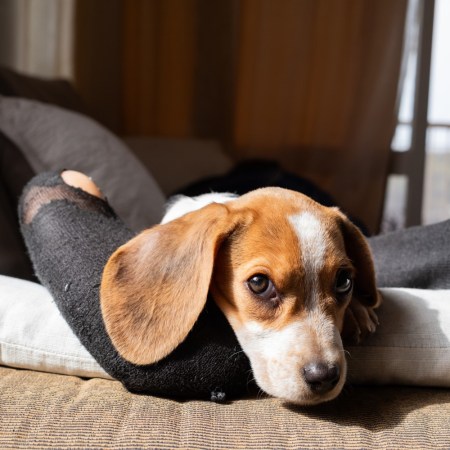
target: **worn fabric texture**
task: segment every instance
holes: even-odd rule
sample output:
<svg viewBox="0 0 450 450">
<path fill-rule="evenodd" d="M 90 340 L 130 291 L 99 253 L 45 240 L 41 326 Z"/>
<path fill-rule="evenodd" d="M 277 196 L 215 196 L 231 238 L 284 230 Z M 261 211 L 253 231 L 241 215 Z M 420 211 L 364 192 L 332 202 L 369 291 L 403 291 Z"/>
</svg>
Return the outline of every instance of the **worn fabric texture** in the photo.
<svg viewBox="0 0 450 450">
<path fill-rule="evenodd" d="M 414 227 L 370 238 L 369 243 L 372 249 L 376 267 L 377 279 L 377 285 L 381 287 L 401 287 L 427 289 L 450 289 L 450 219 L 436 224 Z"/>
<path fill-rule="evenodd" d="M 152 365 L 138 366 L 125 361 L 116 351 L 107 334 L 100 310 L 99 291 L 102 271 L 111 253 L 135 235 L 116 215 L 106 202 L 65 184 L 57 172 L 39 174 L 25 188 L 21 201 L 19 212 L 23 234 L 36 274 L 43 285 L 49 289 L 62 314 L 81 342 L 108 374 L 120 381 L 131 391 L 176 397 L 223 399 L 223 395 L 230 397 L 244 394 L 252 383 L 248 359 L 241 350 L 234 334 L 225 318 L 214 302 L 210 300 L 186 340 L 166 358 Z"/>
<path fill-rule="evenodd" d="M 397 387 L 348 387 L 339 398 L 332 402 L 309 408 L 290 406 L 274 398 L 243 399 L 224 404 L 201 401 L 177 401 L 133 394 L 126 391 L 119 382 L 99 379 L 85 380 L 75 377 L 4 368 L 0 368 L 0 449 L 30 449 L 69 448 L 73 449 L 102 448 L 114 449 L 151 448 L 255 449 L 421 449 L 448 449 L 450 441 L 450 390 Z"/>
</svg>

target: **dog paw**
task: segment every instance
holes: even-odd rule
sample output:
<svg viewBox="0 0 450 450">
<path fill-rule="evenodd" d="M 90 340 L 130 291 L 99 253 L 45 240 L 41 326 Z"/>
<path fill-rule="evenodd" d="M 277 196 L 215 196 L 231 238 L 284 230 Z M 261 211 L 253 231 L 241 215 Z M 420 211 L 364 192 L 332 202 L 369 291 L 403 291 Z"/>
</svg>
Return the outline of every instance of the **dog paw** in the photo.
<svg viewBox="0 0 450 450">
<path fill-rule="evenodd" d="M 366 338 L 370 334 L 374 333 L 379 323 L 378 317 L 373 308 L 364 306 L 355 298 L 353 298 L 346 310 L 344 320 L 342 335 L 343 338 L 346 343 L 354 344 L 358 344 Z"/>
</svg>

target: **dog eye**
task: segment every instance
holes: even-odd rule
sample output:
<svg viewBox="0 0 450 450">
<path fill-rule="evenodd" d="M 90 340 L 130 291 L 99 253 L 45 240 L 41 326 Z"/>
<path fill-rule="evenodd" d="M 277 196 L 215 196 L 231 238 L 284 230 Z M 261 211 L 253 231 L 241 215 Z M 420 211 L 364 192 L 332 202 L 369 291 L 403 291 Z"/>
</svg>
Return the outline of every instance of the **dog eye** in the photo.
<svg viewBox="0 0 450 450">
<path fill-rule="evenodd" d="M 346 295 L 352 290 L 353 286 L 353 280 L 351 274 L 348 270 L 345 269 L 341 269 L 337 274 L 335 282 L 335 290 L 336 294 L 341 295 Z"/>
<path fill-rule="evenodd" d="M 274 286 L 271 280 L 265 275 L 260 274 L 256 274 L 250 278 L 247 282 L 249 289 L 256 295 L 266 300 L 276 299 L 278 295 Z"/>
</svg>

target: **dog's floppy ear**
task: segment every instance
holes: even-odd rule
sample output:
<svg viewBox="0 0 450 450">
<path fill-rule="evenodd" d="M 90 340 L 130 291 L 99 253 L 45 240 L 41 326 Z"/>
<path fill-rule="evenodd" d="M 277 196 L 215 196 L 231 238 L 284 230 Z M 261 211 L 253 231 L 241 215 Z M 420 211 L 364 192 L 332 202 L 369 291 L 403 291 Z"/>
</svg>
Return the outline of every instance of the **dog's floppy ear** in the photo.
<svg viewBox="0 0 450 450">
<path fill-rule="evenodd" d="M 354 294 L 362 305 L 370 307 L 377 307 L 380 303 L 381 297 L 376 287 L 376 281 L 374 264 L 370 248 L 365 238 L 358 228 L 343 214 L 339 212 L 341 220 L 341 228 L 344 240 L 345 248 L 347 254 L 355 267 Z"/>
<path fill-rule="evenodd" d="M 221 241 L 236 228 L 238 220 L 237 213 L 231 213 L 225 205 L 213 203 L 197 211 L 192 212 L 173 221 L 144 231 L 116 250 L 110 258 L 103 272 L 101 287 L 101 308 L 106 328 L 113 344 L 124 359 L 136 364 L 151 364 L 163 358 L 178 346 L 186 337 L 196 321 L 206 302 L 216 253 Z"/>
</svg>

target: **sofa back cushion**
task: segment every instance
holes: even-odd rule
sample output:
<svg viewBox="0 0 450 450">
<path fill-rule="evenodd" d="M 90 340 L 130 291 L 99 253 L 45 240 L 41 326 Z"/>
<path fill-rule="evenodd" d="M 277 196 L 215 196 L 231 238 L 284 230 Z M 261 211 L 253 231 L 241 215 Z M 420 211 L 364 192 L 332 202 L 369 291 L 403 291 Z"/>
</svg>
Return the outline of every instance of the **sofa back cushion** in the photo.
<svg viewBox="0 0 450 450">
<path fill-rule="evenodd" d="M 3 274 L 31 280 L 34 279 L 31 264 L 26 254 L 24 243 L 20 234 L 17 213 L 17 205 L 19 197 L 24 185 L 30 180 L 34 173 L 31 167 L 16 145 L 6 136 L 0 130 L 0 273 Z"/>
</svg>

